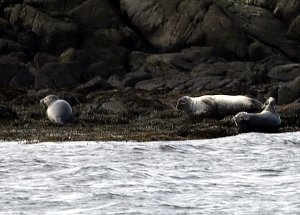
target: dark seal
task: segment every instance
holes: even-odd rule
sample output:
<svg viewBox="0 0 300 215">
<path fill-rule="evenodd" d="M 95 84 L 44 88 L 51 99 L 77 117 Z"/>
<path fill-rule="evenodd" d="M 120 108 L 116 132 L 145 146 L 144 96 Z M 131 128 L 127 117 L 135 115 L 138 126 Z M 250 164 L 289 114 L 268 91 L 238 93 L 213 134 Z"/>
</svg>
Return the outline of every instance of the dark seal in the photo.
<svg viewBox="0 0 300 215">
<path fill-rule="evenodd" d="M 262 112 L 258 113 L 253 113 L 241 112 L 234 116 L 233 119 L 238 128 L 239 132 L 277 132 L 281 125 L 281 121 L 280 117 L 275 108 L 275 100 L 272 96 L 265 102 L 264 106 L 264 110 Z"/>
</svg>

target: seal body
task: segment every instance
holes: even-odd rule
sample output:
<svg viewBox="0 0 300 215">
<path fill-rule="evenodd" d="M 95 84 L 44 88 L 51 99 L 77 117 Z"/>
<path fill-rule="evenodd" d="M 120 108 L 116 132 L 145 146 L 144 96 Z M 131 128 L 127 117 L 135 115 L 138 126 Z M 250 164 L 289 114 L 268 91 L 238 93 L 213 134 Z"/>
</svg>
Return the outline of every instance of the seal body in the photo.
<svg viewBox="0 0 300 215">
<path fill-rule="evenodd" d="M 264 107 L 265 108 L 262 112 L 258 113 L 253 113 L 241 112 L 234 116 L 233 120 L 237 126 L 240 132 L 276 132 L 279 128 L 281 125 L 281 121 L 280 117 L 275 108 L 275 100 L 272 96 L 265 102 Z"/>
<path fill-rule="evenodd" d="M 48 95 L 39 102 L 43 104 L 48 107 L 47 108 L 46 114 L 49 120 L 54 123 L 60 124 L 64 124 L 71 121 L 73 117 L 72 109 L 70 105 L 67 101 L 60 99 L 55 95 Z"/>
<path fill-rule="evenodd" d="M 183 110 L 190 115 L 199 116 L 215 117 L 216 118 L 225 117 L 229 115 L 234 115 L 242 111 L 251 112 L 258 112 L 262 111 L 263 104 L 259 101 L 255 99 L 245 96 L 218 95 L 206 95 L 199 97 L 194 97 L 184 96 L 180 98 L 177 102 L 177 109 Z"/>
</svg>

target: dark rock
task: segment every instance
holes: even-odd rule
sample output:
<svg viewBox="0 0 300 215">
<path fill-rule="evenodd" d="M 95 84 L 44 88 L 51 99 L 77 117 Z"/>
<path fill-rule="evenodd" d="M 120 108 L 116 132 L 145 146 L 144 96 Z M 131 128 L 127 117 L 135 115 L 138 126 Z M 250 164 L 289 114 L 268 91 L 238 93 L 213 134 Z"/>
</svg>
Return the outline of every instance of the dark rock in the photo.
<svg viewBox="0 0 300 215">
<path fill-rule="evenodd" d="M 6 64 L 0 63 L 0 78 L 1 76 L 0 82 L 0 86 L 8 86 L 13 77 L 18 74 L 21 70 L 20 69 L 17 65 L 12 62 L 13 63 L 4 63 Z"/>
<path fill-rule="evenodd" d="M 3 54 L 7 54 L 13 52 L 28 51 L 28 48 L 27 47 L 16 42 L 5 39 L 0 39 L 0 55 Z"/>
<path fill-rule="evenodd" d="M 4 105 L 1 105 L 0 103 L 0 119 L 12 119 L 17 118 L 17 115 L 15 111 L 14 111 L 10 108 Z"/>
<path fill-rule="evenodd" d="M 274 2 L 276 3 L 272 5 L 272 1 L 268 1 L 271 2 L 271 8 L 273 5 L 273 12 L 275 15 L 276 16 L 284 20 L 288 24 L 292 22 L 300 12 L 300 2 L 297 0 L 295 0 L 283 1 L 278 0 Z"/>
<path fill-rule="evenodd" d="M 221 88 L 225 86 L 226 86 L 226 84 L 230 83 L 231 80 L 229 79 L 224 79 L 221 77 L 197 77 L 199 78 L 194 78 L 185 83 L 185 88 L 195 92 L 198 92 L 202 90 L 208 90 Z"/>
<path fill-rule="evenodd" d="M 166 78 L 153 78 L 155 79 L 151 79 L 138 82 L 135 86 L 136 89 L 138 89 L 150 91 L 154 90 L 161 89 L 165 88 L 166 80 Z"/>
<path fill-rule="evenodd" d="M 137 0 L 131 1 L 120 0 L 120 4 L 121 10 L 124 15 L 128 16 L 131 22 L 140 32 L 144 38 L 156 47 L 165 50 L 172 50 L 187 46 L 188 45 L 199 45 L 203 43 L 204 35 L 201 28 L 201 21 L 204 17 L 207 8 L 212 1 L 199 1 L 191 0 L 187 1 L 173 0 L 164 1 L 154 0 L 143 2 Z M 176 25 L 176 28 L 172 27 Z"/>
<path fill-rule="evenodd" d="M 131 53 L 129 57 L 128 67 L 131 72 L 134 72 L 140 69 L 145 66 L 144 65 L 146 60 L 146 59 L 149 55 L 149 54 L 142 52 L 135 51 Z"/>
<path fill-rule="evenodd" d="M 293 102 L 298 99 L 300 98 L 300 77 L 299 77 L 294 80 L 289 82 L 286 84 L 281 85 L 278 91 L 278 99 L 277 103 L 281 105 L 282 104 L 287 104 Z"/>
<path fill-rule="evenodd" d="M 289 81 L 293 80 L 297 77 L 300 76 L 300 64 L 295 64 L 289 64 L 276 66 L 268 73 L 268 77 L 281 81 Z"/>
<path fill-rule="evenodd" d="M 18 36 L 17 40 L 19 44 L 23 45 L 27 47 L 30 47 L 31 51 L 35 51 L 37 48 L 38 47 L 36 35 L 32 32 L 19 32 L 17 36 Z"/>
<path fill-rule="evenodd" d="M 86 0 L 74 0 L 70 1 L 52 0 L 24 0 L 23 2 L 27 4 L 37 5 L 40 7 L 42 7 L 48 10 L 58 11 L 62 11 L 69 10 L 80 4 Z"/>
<path fill-rule="evenodd" d="M 89 28 L 95 29 L 102 28 L 100 29 L 110 28 L 125 27 L 120 19 L 113 10 L 111 6 L 109 1 L 105 0 L 81 0 L 82 4 L 75 4 L 75 7 L 71 9 L 68 13 L 70 17 L 72 17 L 75 21 L 81 25 L 86 26 Z"/>
<path fill-rule="evenodd" d="M 25 64 L 29 62 L 31 62 L 33 56 L 30 53 L 26 52 L 12 52 L 7 56 L 17 59 L 20 64 Z"/>
<path fill-rule="evenodd" d="M 288 36 L 289 36 L 294 39 L 299 40 L 300 40 L 300 15 L 298 15 L 296 19 L 293 21 L 289 27 L 288 32 Z"/>
<path fill-rule="evenodd" d="M 252 61 L 258 61 L 266 58 L 270 56 L 274 55 L 274 51 L 272 51 L 270 47 L 267 46 L 262 43 L 258 42 L 253 42 L 249 47 L 249 51 L 248 49 L 249 55 L 249 60 Z"/>
<path fill-rule="evenodd" d="M 140 82 L 141 81 L 147 80 L 151 78 L 152 78 L 151 74 L 150 74 L 147 72 L 143 70 L 138 70 L 138 71 L 130 73 L 127 74 L 124 79 L 123 83 L 123 87 L 134 87 L 136 83 Z"/>
<path fill-rule="evenodd" d="M 106 80 L 113 74 L 119 74 L 123 73 L 123 68 L 113 68 L 104 63 L 100 62 L 97 62 L 90 65 L 88 71 L 86 72 L 85 77 L 88 81 L 89 80 L 97 76 L 99 76 L 104 79 Z"/>
<path fill-rule="evenodd" d="M 40 49 L 44 50 L 55 51 L 59 51 L 63 50 L 67 48 L 76 46 L 79 36 L 79 29 L 77 25 L 69 21 L 54 18 L 45 13 L 40 11 L 32 6 L 20 4 L 16 4 L 8 10 L 9 20 L 12 25 L 15 29 L 26 29 L 26 30 L 34 33 L 39 39 L 39 45 Z"/>
<path fill-rule="evenodd" d="M 300 103 L 289 103 L 291 104 L 283 105 L 277 108 L 279 114 L 282 115 L 289 115 L 294 117 L 300 114 Z"/>
<path fill-rule="evenodd" d="M 275 50 L 275 55 L 277 51 L 284 54 L 288 57 L 296 61 L 300 61 L 299 48 L 300 50 L 300 43 L 295 40 L 291 40 L 290 38 L 286 37 L 287 28 L 285 24 L 281 19 L 274 17 L 273 13 L 267 9 L 259 7 L 246 5 L 238 1 L 236 3 L 231 5 L 228 9 L 232 14 L 237 24 L 252 38 L 259 41 Z"/>
<path fill-rule="evenodd" d="M 9 83 L 9 86 L 16 88 L 24 88 L 33 87 L 34 85 L 34 78 L 32 74 L 31 74 L 26 70 L 22 70 L 13 76 Z"/>
<path fill-rule="evenodd" d="M 132 24 L 137 28 L 144 38 L 154 46 L 160 49 L 170 51 L 194 45 L 206 45 L 221 48 L 227 51 L 235 53 L 240 57 L 245 57 L 247 44 L 244 35 L 236 29 L 233 23 L 223 10 L 214 5 L 212 1 L 208 0 L 202 1 L 190 0 L 186 1 L 174 0 L 165 1 L 153 0 L 141 3 L 139 0 L 131 1 L 120 0 L 120 3 L 122 12 L 128 16 Z"/>
<path fill-rule="evenodd" d="M 34 57 L 33 61 L 34 63 L 35 68 L 38 69 L 42 68 L 46 63 L 53 62 L 57 61 L 58 59 L 55 57 L 46 53 L 37 53 Z"/>
<path fill-rule="evenodd" d="M 161 54 L 157 54 L 151 55 L 145 58 L 143 68 L 151 74 L 154 78 L 156 77 L 158 78 L 164 76 L 168 76 L 175 75 L 179 73 L 185 73 L 189 72 L 196 66 L 201 63 L 205 62 L 207 58 L 211 57 L 215 53 L 215 49 L 210 47 L 190 47 L 192 48 L 182 50 L 181 52 Z"/>
<path fill-rule="evenodd" d="M 106 89 L 110 89 L 113 88 L 112 85 L 111 85 L 100 77 L 98 76 L 96 76 L 96 77 L 92 79 L 86 83 L 82 85 L 81 85 L 75 90 L 82 92 L 89 93 L 93 91 Z"/>
<path fill-rule="evenodd" d="M 46 63 L 39 71 L 38 69 L 35 79 L 35 88 L 54 88 L 69 87 L 78 84 L 80 80 L 82 73 L 82 67 L 81 63 L 77 62 L 74 62 L 65 64 L 61 64 L 57 62 L 49 62 L 51 63 Z"/>
<path fill-rule="evenodd" d="M 202 28 L 205 35 L 205 44 L 216 47 L 222 50 L 233 53 L 240 58 L 246 59 L 247 55 L 247 49 L 248 49 L 247 45 L 246 38 L 243 32 L 238 30 L 235 26 L 234 22 L 230 19 L 222 9 L 212 4 L 209 8 L 202 22 Z"/>
<path fill-rule="evenodd" d="M 186 89 L 186 88 L 185 84 L 192 79 L 189 75 L 183 74 L 176 74 L 169 77 L 169 78 L 166 84 L 166 87 L 170 89 L 178 91 L 181 90 Z"/>
</svg>

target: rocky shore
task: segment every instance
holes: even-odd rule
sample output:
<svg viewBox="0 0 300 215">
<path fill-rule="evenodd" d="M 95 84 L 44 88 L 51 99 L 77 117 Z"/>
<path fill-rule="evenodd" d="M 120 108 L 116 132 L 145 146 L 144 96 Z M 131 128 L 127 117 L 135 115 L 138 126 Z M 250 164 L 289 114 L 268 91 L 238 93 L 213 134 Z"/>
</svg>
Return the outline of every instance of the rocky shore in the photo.
<svg viewBox="0 0 300 215">
<path fill-rule="evenodd" d="M 1 124 L 0 139 L 5 140 L 27 139 L 32 141 L 71 140 L 174 140 L 218 137 L 237 134 L 236 129 L 229 116 L 223 119 L 192 118 L 175 109 L 177 99 L 183 95 L 199 96 L 206 94 L 250 95 L 264 102 L 270 95 L 276 99 L 283 124 L 279 132 L 300 130 L 299 116 L 300 110 L 300 2 L 296 0 L 285 1 L 275 0 L 151 0 L 147 1 L 133 0 L 75 0 L 71 1 L 51 0 L 0 0 L 0 120 Z M 70 102 L 75 112 L 75 118 L 73 122 L 62 127 L 54 125 L 46 120 L 44 110 L 39 104 L 39 100 L 50 93 L 54 93 Z"/>
<path fill-rule="evenodd" d="M 0 106 L 0 115 L 1 123 L 0 136 L 2 140 L 27 140 L 28 142 L 51 141 L 86 140 L 101 141 L 125 141 L 130 140 L 143 141 L 166 140 L 179 140 L 213 138 L 239 134 L 231 116 L 220 119 L 196 117 L 191 117 L 176 109 L 176 102 L 178 98 L 185 94 L 181 92 L 164 92 L 160 91 L 152 92 L 133 89 L 121 90 L 96 91 L 88 94 L 80 93 L 69 93 L 73 91 L 54 91 L 50 89 L 40 90 L 23 90 L 1 89 L 0 100 L 3 104 L 5 100 L 5 106 Z M 73 107 L 75 116 L 74 121 L 63 126 L 53 124 L 45 117 L 45 109 L 39 104 L 39 99 L 51 93 L 55 93 L 69 102 Z M 300 108 L 300 104 L 297 103 L 289 105 L 285 105 L 277 107 L 282 119 L 282 126 L 278 132 L 296 131 L 300 130 L 299 125 L 299 115 L 295 114 L 299 112 Z M 209 91 L 203 94 L 216 93 L 227 93 L 225 92 Z"/>
</svg>

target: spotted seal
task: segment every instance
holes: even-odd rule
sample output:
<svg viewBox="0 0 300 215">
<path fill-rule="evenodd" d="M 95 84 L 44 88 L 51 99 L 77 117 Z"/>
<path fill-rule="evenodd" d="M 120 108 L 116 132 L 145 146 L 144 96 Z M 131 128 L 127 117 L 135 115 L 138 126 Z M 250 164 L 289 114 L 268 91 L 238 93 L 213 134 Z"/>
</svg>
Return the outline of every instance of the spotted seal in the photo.
<svg viewBox="0 0 300 215">
<path fill-rule="evenodd" d="M 60 124 L 64 124 L 72 120 L 73 116 L 72 109 L 70 105 L 67 101 L 61 99 L 60 100 L 58 96 L 54 95 L 49 95 L 44 98 L 40 100 L 40 103 L 46 106 L 47 108 L 46 114 L 49 120 L 54 123 Z"/>
<path fill-rule="evenodd" d="M 245 96 L 240 95 L 236 96 L 228 95 L 203 95 L 205 96 L 196 97 L 184 96 L 180 98 L 177 102 L 177 109 L 185 111 L 187 114 L 195 116 L 200 116 L 213 117 L 218 118 L 236 114 L 242 111 L 253 112 L 258 112 L 262 110 L 263 105 L 259 100 L 255 99 Z"/>
<path fill-rule="evenodd" d="M 271 96 L 264 104 L 264 109 L 262 112 L 258 113 L 253 113 L 241 112 L 234 116 L 233 120 L 237 126 L 240 132 L 276 132 L 279 128 L 281 125 L 281 121 L 280 117 L 275 108 L 275 99 Z"/>
</svg>

